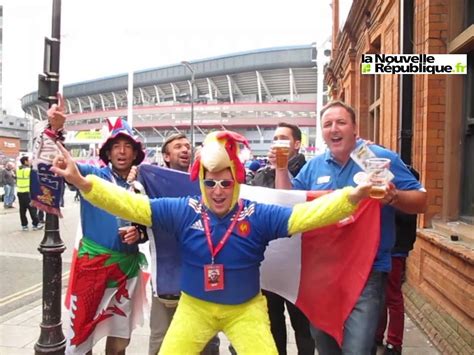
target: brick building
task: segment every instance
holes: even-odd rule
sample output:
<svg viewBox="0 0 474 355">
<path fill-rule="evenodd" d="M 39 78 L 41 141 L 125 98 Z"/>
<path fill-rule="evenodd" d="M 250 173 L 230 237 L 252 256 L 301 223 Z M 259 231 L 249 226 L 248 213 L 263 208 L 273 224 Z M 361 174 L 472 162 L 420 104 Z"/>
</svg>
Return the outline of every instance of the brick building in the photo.
<svg viewBox="0 0 474 355">
<path fill-rule="evenodd" d="M 474 114 L 474 0 L 353 0 L 346 18 L 340 16 L 342 6 L 349 1 L 333 0 L 333 34 L 331 60 L 325 74 L 325 79 L 331 98 L 344 100 L 356 109 L 360 137 L 367 138 L 398 152 L 406 163 L 411 164 L 421 173 L 422 183 L 428 189 L 428 211 L 419 217 L 418 239 L 408 261 L 405 289 L 407 311 L 443 353 L 470 354 L 474 352 Z M 360 70 L 362 55 L 376 53 L 396 54 L 401 53 L 468 54 L 468 75 L 363 75 Z"/>
</svg>

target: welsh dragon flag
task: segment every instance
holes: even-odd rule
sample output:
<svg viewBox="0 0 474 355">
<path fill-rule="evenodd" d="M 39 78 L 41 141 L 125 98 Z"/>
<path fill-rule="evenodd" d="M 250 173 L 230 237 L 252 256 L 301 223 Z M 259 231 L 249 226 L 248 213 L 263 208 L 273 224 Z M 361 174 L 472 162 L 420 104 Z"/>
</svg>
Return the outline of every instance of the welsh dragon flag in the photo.
<svg viewBox="0 0 474 355">
<path fill-rule="evenodd" d="M 292 302 L 304 312 L 312 324 L 330 334 L 341 344 L 343 335 L 344 324 L 363 288 L 370 272 L 378 248 L 380 232 L 380 204 L 374 200 L 365 200 L 354 215 L 334 225 L 286 238 L 272 241 L 266 249 L 264 262 L 261 267 L 261 288 L 277 293 Z M 197 182 L 191 182 L 187 174 L 153 166 L 143 165 L 140 169 L 140 179 L 150 197 L 180 196 L 199 193 Z M 160 256 L 164 248 L 151 248 L 152 260 L 156 260 L 158 253 L 159 269 L 152 261 L 152 280 L 162 293 L 179 293 L 179 275 L 180 259 L 174 239 L 168 238 L 166 242 L 172 248 Z M 297 203 L 308 201 L 318 196 L 321 192 L 279 190 L 242 185 L 240 197 L 259 202 L 291 206 Z M 160 231 L 153 230 L 156 235 L 160 236 Z M 168 251 L 177 250 L 174 254 Z"/>
<path fill-rule="evenodd" d="M 147 273 L 142 270 L 146 264 L 145 256 L 141 253 L 129 254 L 112 251 L 88 239 L 82 237 L 82 231 L 79 223 L 65 304 L 69 314 L 69 321 L 65 322 L 66 330 L 66 354 L 74 355 L 85 354 L 101 339 L 108 336 L 123 338 L 130 338 L 133 329 L 144 321 L 144 307 L 146 303 L 146 293 Z"/>
</svg>

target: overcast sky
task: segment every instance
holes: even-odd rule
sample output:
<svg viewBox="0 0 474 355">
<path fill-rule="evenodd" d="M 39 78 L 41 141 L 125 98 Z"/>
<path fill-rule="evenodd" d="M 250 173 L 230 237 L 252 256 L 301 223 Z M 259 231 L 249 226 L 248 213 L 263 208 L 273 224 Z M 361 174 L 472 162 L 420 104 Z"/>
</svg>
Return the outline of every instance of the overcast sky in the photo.
<svg viewBox="0 0 474 355">
<path fill-rule="evenodd" d="M 190 61 L 237 52 L 269 47 L 307 44 L 322 41 L 329 36 L 331 29 L 330 0 L 293 0 L 289 1 L 261 0 L 166 0 L 62 0 L 60 79 L 62 85 L 138 70 L 174 64 L 184 60 Z M 51 24 L 52 0 L 0 0 L 3 8 L 3 106 L 10 114 L 23 115 L 20 104 L 21 97 L 37 89 L 37 78 L 43 67 L 44 36 L 51 36 Z"/>
</svg>

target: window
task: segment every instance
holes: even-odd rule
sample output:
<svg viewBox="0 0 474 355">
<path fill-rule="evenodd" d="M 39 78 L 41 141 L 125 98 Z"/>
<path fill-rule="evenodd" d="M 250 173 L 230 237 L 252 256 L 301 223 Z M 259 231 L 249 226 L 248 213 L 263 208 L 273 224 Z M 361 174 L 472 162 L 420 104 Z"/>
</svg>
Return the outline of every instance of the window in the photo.
<svg viewBox="0 0 474 355">
<path fill-rule="evenodd" d="M 379 143 L 380 119 L 380 107 L 381 99 L 380 101 L 381 93 L 381 75 L 370 75 L 369 80 L 369 96 L 368 94 L 369 100 L 368 101 L 369 105 L 368 112 L 369 110 L 368 129 L 368 139 L 376 143 Z M 370 53 L 375 54 L 380 53 L 381 47 L 381 38 L 377 37 L 371 45 Z"/>
<path fill-rule="evenodd" d="M 371 75 L 369 82 L 369 114 L 368 131 L 369 135 L 368 138 L 377 144 L 379 141 L 380 113 L 380 75 Z"/>
<path fill-rule="evenodd" d="M 474 24 L 474 2 L 471 0 L 465 0 L 465 9 L 466 9 L 465 13 L 464 24 L 465 24 L 464 28 L 468 28 L 470 25 Z"/>
</svg>

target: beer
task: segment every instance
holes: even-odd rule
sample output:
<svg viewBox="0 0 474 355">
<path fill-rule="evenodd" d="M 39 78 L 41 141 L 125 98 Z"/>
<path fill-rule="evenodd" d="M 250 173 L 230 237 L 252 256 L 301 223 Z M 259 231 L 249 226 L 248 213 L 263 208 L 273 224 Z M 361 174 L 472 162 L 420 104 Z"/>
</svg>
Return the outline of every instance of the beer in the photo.
<svg viewBox="0 0 474 355">
<path fill-rule="evenodd" d="M 288 140 L 275 140 L 273 146 L 271 146 L 275 149 L 276 155 L 276 168 L 281 169 L 287 168 L 288 162 L 289 153 L 290 145 L 290 141 Z"/>
<path fill-rule="evenodd" d="M 386 194 L 386 190 L 384 186 L 372 186 L 369 195 L 371 198 L 378 199 L 382 199 L 384 198 Z"/>
<path fill-rule="evenodd" d="M 388 171 L 390 164 L 390 160 L 385 158 L 370 158 L 366 160 L 366 169 L 369 176 L 370 182 L 372 185 L 371 190 L 369 194 L 370 197 L 376 199 L 381 199 L 385 198 L 388 181 Z"/>
</svg>

